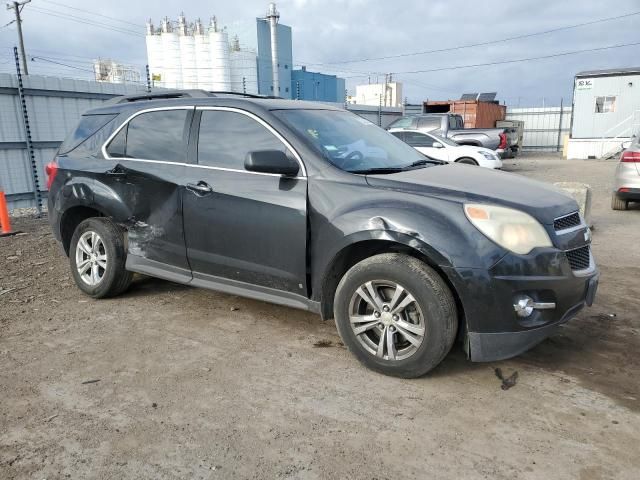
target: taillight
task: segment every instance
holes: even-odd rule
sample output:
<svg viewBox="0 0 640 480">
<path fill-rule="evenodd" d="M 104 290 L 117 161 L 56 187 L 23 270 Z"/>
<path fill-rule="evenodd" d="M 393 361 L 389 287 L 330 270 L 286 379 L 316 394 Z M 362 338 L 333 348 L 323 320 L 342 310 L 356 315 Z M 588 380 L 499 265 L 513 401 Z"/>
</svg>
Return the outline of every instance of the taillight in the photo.
<svg viewBox="0 0 640 480">
<path fill-rule="evenodd" d="M 500 133 L 499 135 L 500 139 L 500 143 L 498 147 L 500 149 L 506 149 L 507 147 L 507 137 L 505 133 Z"/>
<path fill-rule="evenodd" d="M 57 174 L 58 170 L 58 166 L 56 162 L 52 161 L 45 166 L 45 171 L 48 178 L 47 179 L 47 189 L 50 189 L 53 182 Z"/>
<path fill-rule="evenodd" d="M 623 151 L 623 152 L 620 159 L 621 162 L 630 163 L 640 163 L 640 152 L 634 151 Z"/>
</svg>

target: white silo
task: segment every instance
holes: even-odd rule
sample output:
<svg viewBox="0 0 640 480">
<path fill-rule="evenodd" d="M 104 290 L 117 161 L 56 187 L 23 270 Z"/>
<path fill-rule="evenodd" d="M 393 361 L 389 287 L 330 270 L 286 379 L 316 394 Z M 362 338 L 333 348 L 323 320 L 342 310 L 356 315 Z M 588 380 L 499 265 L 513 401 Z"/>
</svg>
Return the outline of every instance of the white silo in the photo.
<svg viewBox="0 0 640 480">
<path fill-rule="evenodd" d="M 178 34 L 181 60 L 182 88 L 189 89 L 197 88 L 198 82 L 195 46 L 195 40 L 188 28 L 184 14 L 181 14 L 178 18 Z"/>
<path fill-rule="evenodd" d="M 195 61 L 197 69 L 197 88 L 208 90 L 213 90 L 213 80 L 211 66 L 211 57 L 209 40 L 209 36 L 205 34 L 204 28 L 199 18 L 195 23 L 193 32 L 195 47 Z"/>
<path fill-rule="evenodd" d="M 182 88 L 182 74 L 180 50 L 180 45 L 178 36 L 173 30 L 169 19 L 166 16 L 162 23 L 162 31 L 161 35 L 163 52 L 163 69 L 164 73 L 163 86 L 167 88 Z"/>
<path fill-rule="evenodd" d="M 229 53 L 229 45 L 227 31 L 219 31 L 217 23 L 216 17 L 212 17 L 209 32 L 209 38 L 211 53 L 212 90 L 219 91 L 231 91 L 231 73 Z"/>
<path fill-rule="evenodd" d="M 151 18 L 147 23 L 147 27 L 146 44 L 150 78 L 153 86 L 161 86 L 164 79 L 164 73 L 162 68 L 163 62 L 163 48 L 161 36 L 155 31 Z"/>
<path fill-rule="evenodd" d="M 237 36 L 232 44 L 230 54 L 231 76 L 231 91 L 253 94 L 258 94 L 258 80 L 257 57 L 255 51 L 248 49 L 240 49 L 239 42 Z"/>
</svg>

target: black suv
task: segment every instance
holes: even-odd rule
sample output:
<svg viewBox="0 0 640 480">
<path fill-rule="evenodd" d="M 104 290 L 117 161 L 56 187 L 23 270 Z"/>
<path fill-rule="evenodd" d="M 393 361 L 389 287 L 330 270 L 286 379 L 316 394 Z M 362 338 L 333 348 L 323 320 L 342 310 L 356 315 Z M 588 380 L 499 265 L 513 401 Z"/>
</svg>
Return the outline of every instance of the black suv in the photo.
<svg viewBox="0 0 640 480">
<path fill-rule="evenodd" d="M 335 320 L 344 343 L 366 366 L 390 375 L 413 377 L 426 373 L 444 359 L 457 336 L 473 361 L 497 360 L 517 355 L 542 340 L 594 299 L 598 275 L 590 249 L 590 234 L 573 199 L 550 186 L 517 175 L 431 160 L 369 121 L 343 110 L 316 103 L 186 90 L 118 99 L 86 113 L 49 166 L 49 219 L 69 259 L 77 287 L 96 299 L 125 292 L 134 272 L 312 311 Z"/>
</svg>

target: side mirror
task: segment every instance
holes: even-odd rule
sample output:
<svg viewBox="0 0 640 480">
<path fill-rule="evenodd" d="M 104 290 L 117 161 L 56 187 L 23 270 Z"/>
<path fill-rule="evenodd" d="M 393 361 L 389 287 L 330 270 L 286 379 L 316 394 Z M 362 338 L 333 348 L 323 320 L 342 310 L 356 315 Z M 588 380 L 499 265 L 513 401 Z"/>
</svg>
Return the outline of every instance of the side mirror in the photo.
<svg viewBox="0 0 640 480">
<path fill-rule="evenodd" d="M 277 174 L 287 176 L 296 176 L 299 171 L 299 164 L 293 159 L 288 156 L 285 152 L 278 150 L 262 150 L 248 153 L 245 159 L 245 169 L 248 171 L 264 173 Z"/>
<path fill-rule="evenodd" d="M 432 145 L 433 148 L 444 148 L 444 145 L 442 143 L 438 142 L 434 142 Z"/>
</svg>

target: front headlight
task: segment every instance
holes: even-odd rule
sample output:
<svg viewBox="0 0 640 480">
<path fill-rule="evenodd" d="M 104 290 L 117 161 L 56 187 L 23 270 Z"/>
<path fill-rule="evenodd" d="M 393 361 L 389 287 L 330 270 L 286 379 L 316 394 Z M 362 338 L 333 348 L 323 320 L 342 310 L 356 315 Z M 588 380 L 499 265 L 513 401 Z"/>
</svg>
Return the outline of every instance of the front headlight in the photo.
<svg viewBox="0 0 640 480">
<path fill-rule="evenodd" d="M 484 156 L 487 160 L 496 160 L 497 158 L 495 155 L 489 152 L 481 151 L 479 151 L 477 152 Z"/>
<path fill-rule="evenodd" d="M 514 209 L 490 205 L 476 204 L 464 204 L 464 211 L 470 222 L 487 237 L 499 245 L 517 254 L 528 254 L 534 247 L 551 247 L 552 243 L 546 231 L 540 223 L 528 214 Z"/>
</svg>

